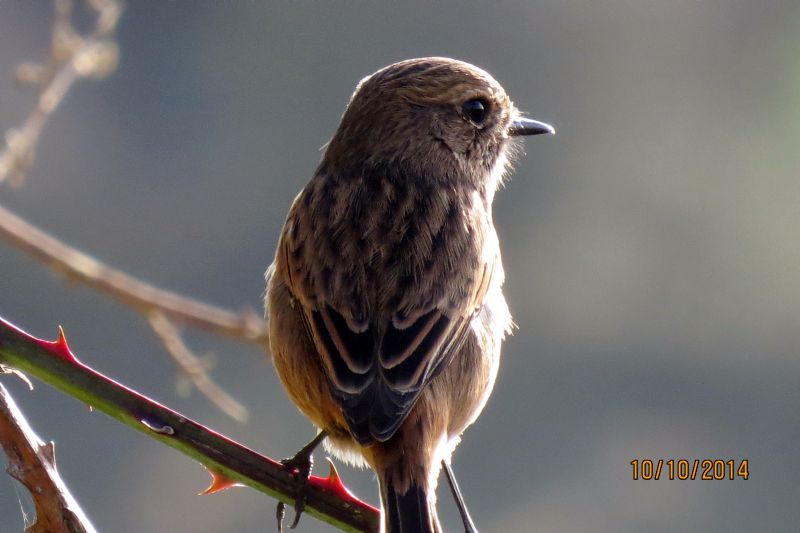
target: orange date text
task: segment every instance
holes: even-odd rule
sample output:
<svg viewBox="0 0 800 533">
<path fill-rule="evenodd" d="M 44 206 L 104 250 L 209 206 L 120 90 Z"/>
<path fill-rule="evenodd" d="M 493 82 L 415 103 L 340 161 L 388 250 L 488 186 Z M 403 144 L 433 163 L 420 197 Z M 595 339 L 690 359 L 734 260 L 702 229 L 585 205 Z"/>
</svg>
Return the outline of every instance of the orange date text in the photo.
<svg viewBox="0 0 800 533">
<path fill-rule="evenodd" d="M 738 460 L 732 459 L 646 459 L 635 459 L 630 462 L 633 480 L 657 480 L 662 479 L 677 480 L 734 480 L 738 478 L 745 480 L 749 479 L 749 462 L 747 458 Z"/>
</svg>

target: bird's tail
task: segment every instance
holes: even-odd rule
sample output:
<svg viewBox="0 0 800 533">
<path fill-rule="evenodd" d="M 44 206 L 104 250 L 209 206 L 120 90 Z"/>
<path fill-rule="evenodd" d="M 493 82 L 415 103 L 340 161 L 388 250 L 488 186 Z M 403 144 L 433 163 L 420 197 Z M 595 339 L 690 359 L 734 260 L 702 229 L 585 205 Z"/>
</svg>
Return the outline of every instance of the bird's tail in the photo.
<svg viewBox="0 0 800 533">
<path fill-rule="evenodd" d="M 380 479 L 382 501 L 384 514 L 384 526 L 383 533 L 441 533 L 441 528 L 436 514 L 435 501 L 430 498 L 429 492 L 425 487 L 412 483 L 402 494 L 398 491 L 395 483 L 390 479 Z"/>
</svg>

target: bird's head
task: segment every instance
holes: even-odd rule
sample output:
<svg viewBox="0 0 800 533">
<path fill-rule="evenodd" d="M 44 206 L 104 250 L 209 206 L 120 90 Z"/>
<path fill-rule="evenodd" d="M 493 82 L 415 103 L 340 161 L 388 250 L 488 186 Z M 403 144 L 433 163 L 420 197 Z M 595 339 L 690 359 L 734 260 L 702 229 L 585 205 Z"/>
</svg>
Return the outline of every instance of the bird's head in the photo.
<svg viewBox="0 0 800 533">
<path fill-rule="evenodd" d="M 411 175 L 422 176 L 426 179 L 473 179 L 485 186 L 488 179 L 497 180 L 505 167 L 507 148 L 512 137 L 555 132 L 551 126 L 521 116 L 500 84 L 487 72 L 468 63 L 446 58 L 433 57 L 407 60 L 392 64 L 363 79 L 358 85 L 343 116 L 339 127 L 328 147 L 324 161 L 332 168 L 345 173 L 366 171 L 377 166 L 403 167 Z"/>
</svg>

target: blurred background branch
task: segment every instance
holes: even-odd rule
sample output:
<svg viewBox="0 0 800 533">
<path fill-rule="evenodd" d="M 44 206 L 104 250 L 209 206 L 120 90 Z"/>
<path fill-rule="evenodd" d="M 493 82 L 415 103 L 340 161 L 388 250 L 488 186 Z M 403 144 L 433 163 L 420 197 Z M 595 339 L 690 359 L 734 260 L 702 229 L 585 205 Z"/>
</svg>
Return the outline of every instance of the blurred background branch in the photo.
<svg viewBox="0 0 800 533">
<path fill-rule="evenodd" d="M 121 12 L 121 4 L 115 0 L 87 0 L 87 4 L 96 14 L 96 22 L 89 34 L 83 35 L 76 31 L 72 23 L 73 0 L 55 0 L 55 20 L 53 27 L 50 55 L 45 63 L 24 63 L 18 66 L 16 73 L 17 82 L 22 85 L 33 86 L 39 90 L 37 105 L 20 128 L 6 131 L 6 148 L 0 154 L 0 182 L 9 179 L 13 184 L 21 185 L 24 180 L 26 170 L 33 164 L 36 146 L 44 126 L 77 79 L 84 77 L 102 79 L 115 70 L 118 63 L 118 47 L 113 37 Z"/>
<path fill-rule="evenodd" d="M 180 366 L 183 376 L 195 386 L 199 391 L 213 402 L 220 409 L 234 419 L 242 422 L 246 421 L 248 413 L 246 408 L 227 393 L 210 378 L 207 371 L 209 364 L 198 357 L 187 347 L 175 325 L 159 310 L 152 310 L 147 315 L 149 323 L 173 358 Z"/>
<path fill-rule="evenodd" d="M 247 421 L 248 410 L 216 384 L 209 375 L 211 363 L 203 361 L 185 345 L 173 321 L 264 347 L 268 344 L 265 322 L 252 309 L 235 313 L 163 290 L 104 264 L 56 239 L 0 206 L 0 237 L 71 281 L 76 281 L 113 298 L 143 314 L 169 354 L 178 365 L 182 384 L 190 383 L 226 414 L 241 422 Z M 36 105 L 20 128 L 6 131 L 6 148 L 0 153 L 0 182 L 7 179 L 13 184 L 20 185 L 24 182 L 25 172 L 33 164 L 36 145 L 45 124 L 76 80 L 85 77 L 100 79 L 117 69 L 119 51 L 113 36 L 121 13 L 121 4 L 115 0 L 86 0 L 87 5 L 95 14 L 94 27 L 83 36 L 72 26 L 73 2 L 69 0 L 55 0 L 55 21 L 53 25 L 50 56 L 44 63 L 24 63 L 17 68 L 16 79 L 21 84 L 36 87 L 39 91 Z"/>
</svg>

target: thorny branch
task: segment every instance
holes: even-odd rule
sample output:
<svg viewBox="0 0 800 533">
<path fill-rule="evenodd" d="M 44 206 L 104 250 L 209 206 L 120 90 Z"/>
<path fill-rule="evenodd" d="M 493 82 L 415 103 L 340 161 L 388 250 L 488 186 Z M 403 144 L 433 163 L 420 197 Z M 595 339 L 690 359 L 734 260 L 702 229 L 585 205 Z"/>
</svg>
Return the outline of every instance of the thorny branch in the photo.
<svg viewBox="0 0 800 533">
<path fill-rule="evenodd" d="M 80 362 L 71 352 L 62 331 L 57 341 L 50 342 L 37 339 L 0 318 L 0 365 L 17 368 L 137 430 L 176 449 L 200 462 L 212 473 L 213 483 L 204 493 L 212 493 L 237 484 L 243 484 L 265 493 L 287 504 L 293 504 L 302 483 L 281 464 L 257 453 L 199 424 L 108 378 Z M 310 514 L 345 531 L 374 532 L 379 530 L 379 511 L 354 497 L 344 486 L 333 466 L 327 478 L 311 476 L 306 486 L 306 508 Z"/>
<path fill-rule="evenodd" d="M 104 264 L 54 238 L 0 206 L 0 237 L 72 281 L 77 281 L 114 298 L 144 315 L 171 356 L 181 368 L 182 376 L 228 415 L 240 421 L 247 420 L 247 410 L 223 391 L 208 375 L 208 364 L 204 364 L 184 344 L 172 322 L 184 324 L 265 347 L 268 339 L 264 321 L 250 310 L 235 313 L 163 290 Z M 113 38 L 122 7 L 116 0 L 86 0 L 97 16 L 94 28 L 85 36 L 81 36 L 72 25 L 72 0 L 55 0 L 56 12 L 50 57 L 44 65 L 26 63 L 17 69 L 17 81 L 40 89 L 37 104 L 21 128 L 6 133 L 7 147 L 0 155 L 0 182 L 8 178 L 13 183 L 22 183 L 25 171 L 32 165 L 36 145 L 44 126 L 75 81 L 81 77 L 103 78 L 117 67 L 118 50 Z"/>
<path fill-rule="evenodd" d="M 36 514 L 35 522 L 26 528 L 26 533 L 96 533 L 94 528 L 69 491 L 56 469 L 53 443 L 43 443 L 34 432 L 4 386 L 0 383 L 0 444 L 3 448 L 8 459 L 7 473 L 23 484 L 29 491 L 34 503 Z"/>
</svg>

